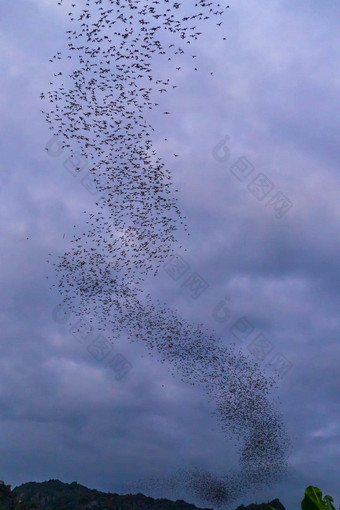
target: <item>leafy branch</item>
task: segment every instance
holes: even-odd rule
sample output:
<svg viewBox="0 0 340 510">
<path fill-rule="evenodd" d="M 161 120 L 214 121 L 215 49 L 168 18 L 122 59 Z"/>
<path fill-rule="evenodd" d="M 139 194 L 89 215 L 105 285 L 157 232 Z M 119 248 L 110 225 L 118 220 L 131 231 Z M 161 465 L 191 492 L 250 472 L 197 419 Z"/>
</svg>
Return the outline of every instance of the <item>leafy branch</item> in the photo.
<svg viewBox="0 0 340 510">
<path fill-rule="evenodd" d="M 305 490 L 305 494 L 304 498 L 301 503 L 301 510 L 336 510 L 333 504 L 334 499 L 330 496 L 326 495 L 322 498 L 322 491 L 317 487 L 312 486 L 308 486 Z M 266 505 L 265 510 L 278 510 L 273 507 L 269 505 Z"/>
</svg>

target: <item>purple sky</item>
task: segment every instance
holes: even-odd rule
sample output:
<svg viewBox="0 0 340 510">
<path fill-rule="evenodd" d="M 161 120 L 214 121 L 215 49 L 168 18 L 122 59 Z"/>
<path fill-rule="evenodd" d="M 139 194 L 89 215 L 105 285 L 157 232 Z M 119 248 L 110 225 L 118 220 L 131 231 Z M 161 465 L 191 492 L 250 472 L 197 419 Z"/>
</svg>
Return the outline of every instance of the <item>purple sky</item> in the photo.
<svg viewBox="0 0 340 510">
<path fill-rule="evenodd" d="M 280 377 L 273 395 L 293 443 L 288 476 L 276 485 L 243 496 L 231 507 L 278 498 L 288 508 L 299 508 L 305 486 L 314 485 L 334 498 L 337 509 L 340 505 L 339 472 L 340 437 L 339 394 L 339 306 L 340 200 L 339 89 L 340 7 L 336 2 L 280 1 L 231 0 L 221 28 L 212 22 L 204 27 L 204 35 L 193 45 L 198 58 L 182 57 L 181 72 L 168 71 L 177 88 L 159 96 L 159 108 L 149 115 L 155 128 L 153 144 L 171 172 L 178 191 L 180 207 L 187 218 L 191 238 L 182 237 L 186 251 L 178 252 L 189 266 L 186 274 L 197 272 L 209 285 L 196 300 L 181 285 L 186 277 L 174 280 L 163 270 L 145 283 L 150 294 L 176 309 L 189 321 L 206 323 L 227 346 L 233 338 L 230 328 L 244 316 L 254 328 L 250 341 L 237 341 L 247 355 L 251 339 L 263 333 L 273 349 L 265 361 L 281 353 L 292 367 Z M 56 0 L 4 0 L 0 6 L 1 79 L 0 106 L 1 121 L 0 191 L 1 225 L 0 462 L 0 478 L 13 485 L 56 478 L 68 483 L 75 481 L 99 490 L 120 492 L 143 477 L 172 475 L 180 469 L 196 466 L 221 474 L 238 466 L 238 453 L 211 415 L 211 405 L 200 389 L 181 382 L 152 358 L 144 347 L 121 336 L 115 341 L 115 351 L 125 356 L 133 368 L 120 380 L 79 343 L 67 325 L 55 322 L 53 311 L 61 299 L 48 288 L 54 273 L 46 261 L 49 253 L 62 253 L 68 248 L 74 224 L 80 229 L 85 221 L 83 211 L 96 211 L 96 198 L 65 167 L 67 150 L 53 159 L 44 149 L 52 136 L 41 112 L 40 92 L 47 91 L 53 70 L 49 63 L 51 56 L 65 46 L 65 31 L 69 29 L 67 5 L 59 7 Z M 201 505 L 179 489 L 151 491 L 150 496 L 187 499 Z M 250 183 L 261 173 L 271 190 L 260 200 Z M 214 309 L 227 295 L 230 315 L 223 323 L 214 320 Z M 281 218 L 274 205 L 275 195 L 282 192 L 292 205 Z M 232 166 L 241 157 L 252 171 L 249 176 Z M 226 162 L 218 144 L 228 135 Z M 166 59 L 160 69 L 166 77 Z"/>
</svg>

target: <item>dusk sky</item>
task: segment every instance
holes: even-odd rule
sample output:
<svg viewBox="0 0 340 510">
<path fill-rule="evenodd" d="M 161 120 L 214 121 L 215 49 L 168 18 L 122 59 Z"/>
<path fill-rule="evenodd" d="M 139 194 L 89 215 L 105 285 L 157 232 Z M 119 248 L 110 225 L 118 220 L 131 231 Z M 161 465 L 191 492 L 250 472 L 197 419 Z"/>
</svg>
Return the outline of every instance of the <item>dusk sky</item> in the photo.
<svg viewBox="0 0 340 510">
<path fill-rule="evenodd" d="M 168 67 L 167 59 L 159 60 L 159 72 L 177 86 L 157 95 L 159 106 L 148 114 L 153 127 L 153 147 L 171 173 L 190 236 L 182 235 L 183 248 L 177 250 L 184 272 L 175 274 L 166 265 L 145 280 L 145 290 L 191 323 L 204 323 L 225 346 L 235 341 L 239 349 L 277 382 L 271 397 L 291 440 L 287 474 L 279 483 L 243 495 L 228 508 L 279 498 L 287 510 L 299 509 L 305 488 L 312 484 L 333 497 L 336 509 L 340 507 L 339 461 L 340 453 L 339 367 L 340 303 L 340 109 L 339 105 L 340 3 L 332 1 L 221 0 L 221 6 L 229 5 L 218 26 L 215 19 L 203 25 L 201 37 L 193 43 L 188 54 L 178 59 L 181 70 Z M 155 497 L 184 500 L 209 508 L 209 504 L 188 494 L 179 485 L 156 487 L 148 492 L 140 479 L 153 477 L 170 478 L 183 470 L 197 467 L 221 475 L 239 467 L 239 452 L 211 413 L 213 405 L 199 387 L 182 382 L 170 368 L 154 359 L 141 342 L 130 343 L 123 333 L 114 339 L 114 354 L 125 360 L 125 373 L 114 371 L 91 353 L 74 328 L 78 318 L 70 315 L 66 323 L 58 312 L 61 296 L 49 287 L 56 278 L 48 254 L 59 256 L 67 250 L 74 230 L 81 232 L 90 213 L 96 211 L 96 194 L 86 186 L 86 168 L 80 176 L 71 174 L 67 148 L 51 156 L 46 150 L 52 135 L 42 113 L 41 93 L 48 91 L 56 68 L 48 61 L 66 46 L 69 1 L 60 6 L 57 0 L 3 0 L 0 4 L 1 83 L 0 102 L 1 125 L 0 188 L 1 229 L 0 456 L 0 478 L 13 487 L 25 482 L 57 479 L 69 483 L 74 481 L 99 490 L 122 493 L 131 490 Z M 197 295 L 183 282 L 192 273 L 198 273 L 202 286 Z M 260 360 L 252 342 L 261 335 L 269 351 Z M 60 59 L 60 69 L 72 72 L 72 62 Z M 112 331 L 102 332 L 111 341 Z M 251 333 L 242 336 L 243 326 Z M 188 14 L 192 6 L 185 0 Z M 272 370 L 277 361 L 281 369 Z"/>
</svg>

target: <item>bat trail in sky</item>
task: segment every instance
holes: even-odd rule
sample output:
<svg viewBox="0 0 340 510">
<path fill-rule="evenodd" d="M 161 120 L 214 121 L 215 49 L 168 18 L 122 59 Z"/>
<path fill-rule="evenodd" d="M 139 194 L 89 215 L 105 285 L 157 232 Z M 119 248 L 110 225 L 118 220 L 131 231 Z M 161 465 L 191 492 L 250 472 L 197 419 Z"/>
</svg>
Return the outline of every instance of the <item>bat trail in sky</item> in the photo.
<svg viewBox="0 0 340 510">
<path fill-rule="evenodd" d="M 203 25 L 221 18 L 228 6 L 200 0 L 184 4 L 167 0 L 89 0 L 83 1 L 73 0 L 67 9 L 70 21 L 66 53 L 59 52 L 50 60 L 59 67 L 54 74 L 53 89 L 41 95 L 46 101 L 45 119 L 76 162 L 78 151 L 88 161 L 92 175 L 102 196 L 97 212 L 88 215 L 86 232 L 72 237 L 70 250 L 58 258 L 54 265 L 59 282 L 56 286 L 68 306 L 79 317 L 96 317 L 103 329 L 109 328 L 114 331 L 127 331 L 130 339 L 143 341 L 152 354 L 156 352 L 177 371 L 182 380 L 201 387 L 216 404 L 216 415 L 228 437 L 236 437 L 243 443 L 240 449 L 241 470 L 218 477 L 208 472 L 186 470 L 172 477 L 144 481 L 144 487 L 181 483 L 202 499 L 217 505 L 228 504 L 254 488 L 272 484 L 281 479 L 288 467 L 285 457 L 290 443 L 279 415 L 268 399 L 274 379 L 266 377 L 251 360 L 232 346 L 222 347 L 202 324 L 192 324 L 181 318 L 177 312 L 154 302 L 142 287 L 146 276 L 155 275 L 166 258 L 174 253 L 178 245 L 178 231 L 189 232 L 179 207 L 171 175 L 153 148 L 151 135 L 154 128 L 146 121 L 147 112 L 158 106 L 153 97 L 174 87 L 169 77 L 159 76 L 164 66 L 174 74 L 183 68 L 178 63 L 200 36 Z M 67 2 L 59 0 L 58 4 L 64 8 Z"/>
</svg>

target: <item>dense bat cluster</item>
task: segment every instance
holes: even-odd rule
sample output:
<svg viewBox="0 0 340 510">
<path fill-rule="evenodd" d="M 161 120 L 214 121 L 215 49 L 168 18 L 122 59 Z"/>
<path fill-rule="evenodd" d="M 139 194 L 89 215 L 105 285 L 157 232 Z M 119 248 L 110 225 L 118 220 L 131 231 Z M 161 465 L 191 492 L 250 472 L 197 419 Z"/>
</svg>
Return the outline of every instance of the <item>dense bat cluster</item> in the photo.
<svg viewBox="0 0 340 510">
<path fill-rule="evenodd" d="M 191 43 L 198 38 L 205 23 L 215 18 L 220 19 L 227 7 L 213 1 L 194 0 L 185 4 L 164 0 L 71 0 L 68 12 L 70 20 L 66 53 L 58 52 L 50 61 L 58 66 L 51 90 L 41 96 L 48 105 L 43 112 L 50 127 L 70 152 L 76 168 L 80 153 L 86 160 L 100 194 L 97 213 L 88 215 L 87 231 L 72 237 L 70 250 L 61 256 L 54 264 L 59 281 L 57 287 L 68 306 L 77 315 L 101 323 L 103 329 L 127 332 L 131 341 L 140 340 L 165 363 L 170 364 L 183 381 L 200 386 L 216 404 L 216 415 L 227 435 L 243 442 L 240 452 L 240 473 L 217 477 L 210 473 L 188 472 L 172 479 L 182 483 L 199 497 L 216 505 L 227 504 L 254 487 L 272 483 L 283 475 L 287 466 L 285 456 L 289 442 L 280 418 L 269 401 L 269 393 L 275 379 L 265 377 L 254 362 L 230 346 L 219 345 L 203 324 L 190 324 L 175 311 L 156 303 L 142 288 L 146 277 L 156 275 L 160 266 L 178 247 L 178 232 L 187 232 L 187 226 L 178 207 L 171 175 L 154 150 L 151 137 L 153 128 L 147 119 L 149 110 L 157 108 L 157 97 L 171 88 L 183 54 L 189 51 Z M 64 6 L 65 0 L 59 0 L 59 5 Z M 217 31 L 222 24 L 215 23 Z M 167 72 L 170 77 L 161 76 Z"/>
<path fill-rule="evenodd" d="M 194 325 L 183 319 L 176 311 L 162 306 L 158 301 L 155 305 L 147 295 L 147 304 L 142 304 L 139 299 L 128 296 L 127 314 L 119 315 L 122 327 L 128 332 L 131 341 L 140 340 L 144 341 L 151 353 L 156 352 L 160 362 L 169 363 L 174 369 L 173 374 L 179 376 L 180 380 L 200 387 L 217 407 L 213 413 L 219 421 L 228 438 L 241 441 L 240 456 L 241 471 L 218 478 L 210 473 L 196 471 L 195 476 L 189 471 L 179 476 L 177 475 L 171 480 L 191 491 L 197 496 L 215 505 L 230 503 L 252 489 L 270 485 L 277 482 L 286 474 L 288 466 L 285 456 L 291 444 L 280 417 L 269 400 L 270 392 L 275 383 L 275 379 L 269 376 L 265 377 L 254 361 L 240 351 L 236 352 L 235 343 L 228 346 L 218 343 L 215 338 L 203 324 Z M 143 481 L 143 487 L 168 487 L 169 479 L 158 479 L 151 481 Z"/>
</svg>

